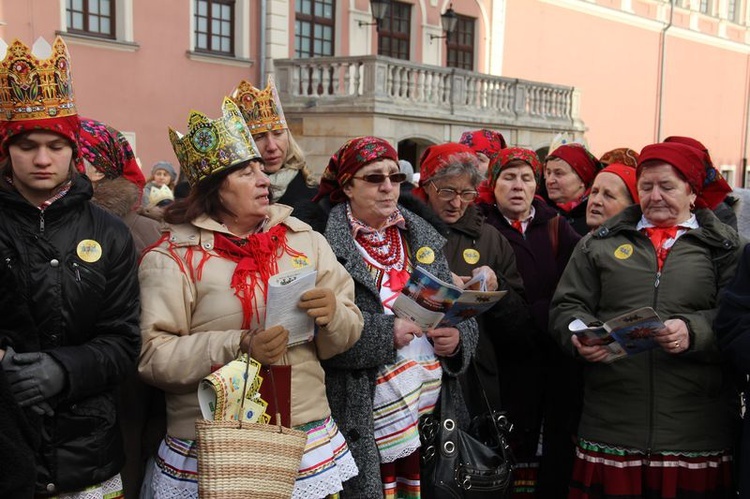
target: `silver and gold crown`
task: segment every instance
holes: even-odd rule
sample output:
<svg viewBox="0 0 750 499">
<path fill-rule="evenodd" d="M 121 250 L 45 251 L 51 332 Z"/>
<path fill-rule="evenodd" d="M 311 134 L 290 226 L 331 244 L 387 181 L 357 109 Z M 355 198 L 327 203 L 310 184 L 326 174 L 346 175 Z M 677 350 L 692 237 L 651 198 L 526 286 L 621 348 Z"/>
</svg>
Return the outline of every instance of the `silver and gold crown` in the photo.
<svg viewBox="0 0 750 499">
<path fill-rule="evenodd" d="M 51 46 L 42 38 L 38 39 L 31 48 L 19 40 L 15 40 L 9 45 L 0 42 L 0 111 L 5 121 L 22 121 L 75 116 L 77 113 L 74 101 L 70 67 L 70 57 L 65 43 L 58 35 Z"/>
<path fill-rule="evenodd" d="M 188 122 L 188 131 L 184 136 L 170 127 L 169 132 L 170 140 L 181 167 L 192 187 L 212 175 L 243 162 L 262 158 L 260 153 L 237 105 L 230 98 L 224 98 L 222 105 L 222 116 L 214 120 L 197 111 L 191 111 Z"/>
<path fill-rule="evenodd" d="M 288 128 L 275 84 L 273 76 L 269 74 L 266 89 L 260 90 L 244 79 L 231 94 L 231 98 L 240 108 L 243 115 L 252 134 L 257 134 L 275 130 L 279 130 Z"/>
</svg>

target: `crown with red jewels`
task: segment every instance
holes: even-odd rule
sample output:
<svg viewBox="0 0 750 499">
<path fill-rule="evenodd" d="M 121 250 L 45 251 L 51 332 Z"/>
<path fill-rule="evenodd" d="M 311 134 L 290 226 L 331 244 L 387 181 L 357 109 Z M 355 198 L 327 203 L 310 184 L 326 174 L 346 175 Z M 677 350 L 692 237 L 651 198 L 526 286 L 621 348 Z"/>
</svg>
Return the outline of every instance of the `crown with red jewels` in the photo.
<svg viewBox="0 0 750 499">
<path fill-rule="evenodd" d="M 77 114 L 73 94 L 70 66 L 70 57 L 65 43 L 60 37 L 56 37 L 52 45 L 42 38 L 38 39 L 31 48 L 19 40 L 15 40 L 7 47 L 3 41 L 0 47 L 0 84 L 0 112 L 4 121 L 20 121 L 73 116 Z"/>
<path fill-rule="evenodd" d="M 231 94 L 231 98 L 239 107 L 252 134 L 257 134 L 275 130 L 279 130 L 288 128 L 273 77 L 269 74 L 266 88 L 262 90 L 255 87 L 247 81 L 243 80 Z"/>
<path fill-rule="evenodd" d="M 181 167 L 192 187 L 206 178 L 221 171 L 246 161 L 260 159 L 261 155 L 238 107 L 231 99 L 225 97 L 222 106 L 222 116 L 214 120 L 197 111 L 191 111 L 188 122 L 188 131 L 184 136 L 170 127 L 169 132 L 170 140 Z"/>
</svg>

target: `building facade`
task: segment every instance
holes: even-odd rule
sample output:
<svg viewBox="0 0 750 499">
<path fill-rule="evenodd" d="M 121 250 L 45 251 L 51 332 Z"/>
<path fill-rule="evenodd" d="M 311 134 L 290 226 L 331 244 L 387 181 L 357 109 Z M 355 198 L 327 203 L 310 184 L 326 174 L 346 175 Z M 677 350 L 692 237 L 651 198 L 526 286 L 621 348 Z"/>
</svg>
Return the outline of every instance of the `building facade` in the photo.
<svg viewBox="0 0 750 499">
<path fill-rule="evenodd" d="M 146 172 L 156 160 L 175 160 L 167 137 L 167 126 L 184 131 L 190 109 L 216 116 L 222 98 L 244 78 L 260 86 L 267 74 L 274 73 L 290 127 L 307 153 L 311 169 L 320 174 L 331 153 L 349 137 L 374 133 L 399 145 L 400 153 L 413 162 L 428 144 L 457 139 L 464 130 L 485 127 L 501 130 L 510 143 L 543 151 L 556 134 L 586 140 L 595 155 L 623 145 L 636 149 L 670 135 L 690 135 L 704 142 L 733 185 L 742 185 L 748 151 L 748 111 L 750 87 L 750 0 L 454 0 L 390 0 L 384 13 L 370 0 L 156 0 L 0 0 L 0 37 L 9 42 L 16 37 L 30 43 L 40 35 L 51 40 L 57 33 L 67 41 L 72 57 L 74 87 L 80 114 L 113 124 L 130 138 Z M 455 28 L 447 38 L 440 17 L 450 11 L 455 13 Z"/>
</svg>

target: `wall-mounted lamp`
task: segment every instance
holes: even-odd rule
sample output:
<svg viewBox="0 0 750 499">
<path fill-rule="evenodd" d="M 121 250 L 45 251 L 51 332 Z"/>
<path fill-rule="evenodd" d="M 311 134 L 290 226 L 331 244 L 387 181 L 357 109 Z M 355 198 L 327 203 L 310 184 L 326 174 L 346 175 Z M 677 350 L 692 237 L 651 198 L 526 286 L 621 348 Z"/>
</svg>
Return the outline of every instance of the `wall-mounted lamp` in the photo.
<svg viewBox="0 0 750 499">
<path fill-rule="evenodd" d="M 450 34 L 454 32 L 457 26 L 458 16 L 452 8 L 452 2 L 448 8 L 441 16 L 441 21 L 442 29 L 445 34 L 443 35 L 437 35 L 429 34 L 431 44 L 433 39 L 446 39 L 446 43 Z"/>
<path fill-rule="evenodd" d="M 387 13 L 390 2 L 390 0 L 370 0 L 370 4 L 373 18 L 374 18 L 374 22 L 370 22 L 358 21 L 359 27 L 366 26 L 371 26 L 375 25 L 378 32 L 382 21 L 385 17 Z"/>
</svg>

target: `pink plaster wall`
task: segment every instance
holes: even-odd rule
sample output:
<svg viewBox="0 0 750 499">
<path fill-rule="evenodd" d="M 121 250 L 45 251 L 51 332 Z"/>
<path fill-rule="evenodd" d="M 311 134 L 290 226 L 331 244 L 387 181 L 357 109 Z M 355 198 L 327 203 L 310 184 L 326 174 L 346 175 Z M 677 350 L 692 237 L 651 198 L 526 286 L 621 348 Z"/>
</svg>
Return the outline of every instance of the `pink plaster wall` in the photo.
<svg viewBox="0 0 750 499">
<path fill-rule="evenodd" d="M 177 164 L 168 136 L 168 125 L 183 133 L 187 127 L 188 114 L 192 108 L 201 111 L 213 118 L 219 115 L 222 98 L 243 79 L 257 82 L 257 70 L 190 60 L 185 53 L 190 49 L 188 1 L 183 0 L 134 1 L 134 40 L 140 47 L 134 52 L 84 46 L 69 40 L 75 97 L 80 115 L 104 121 L 119 129 L 136 133 L 137 152 L 146 173 L 154 162 L 165 159 Z M 0 28 L 0 36 L 7 41 L 18 37 L 30 45 L 39 35 L 52 40 L 60 25 L 58 2 L 49 0 L 3 0 L 0 4 L 0 17 L 8 24 Z M 257 41 L 253 39 L 250 46 L 257 47 Z M 251 33 L 257 33 L 257 27 L 251 27 Z"/>
<path fill-rule="evenodd" d="M 586 137 L 593 152 L 598 155 L 613 148 L 626 146 L 637 149 L 655 141 L 659 50 L 659 33 L 536 1 L 508 0 L 503 75 L 575 86 L 582 91 L 581 115 L 588 128 Z M 717 163 L 742 164 L 742 138 L 746 109 L 748 56 L 740 53 L 682 39 L 669 35 L 667 43 L 662 135 L 690 135 L 705 143 Z"/>
</svg>

